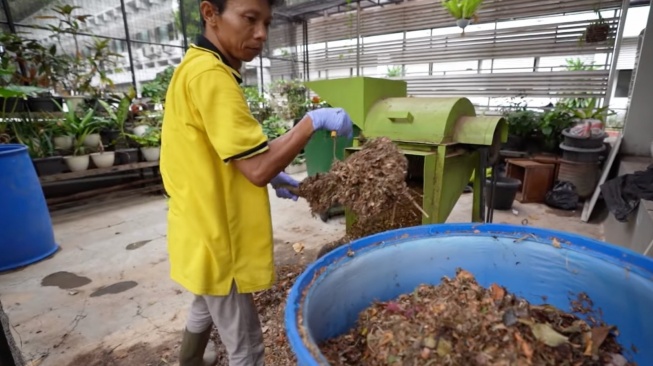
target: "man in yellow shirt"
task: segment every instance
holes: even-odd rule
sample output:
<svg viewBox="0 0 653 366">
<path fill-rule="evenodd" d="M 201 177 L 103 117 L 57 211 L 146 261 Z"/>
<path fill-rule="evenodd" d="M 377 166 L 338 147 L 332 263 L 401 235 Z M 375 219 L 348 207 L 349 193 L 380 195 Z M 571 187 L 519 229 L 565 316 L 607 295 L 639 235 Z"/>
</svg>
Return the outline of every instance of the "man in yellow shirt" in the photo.
<svg viewBox="0 0 653 366">
<path fill-rule="evenodd" d="M 284 184 L 299 185 L 296 181 L 283 172 L 308 142 L 315 130 L 337 131 L 340 136 L 352 136 L 352 121 L 342 109 L 328 108 L 311 111 L 288 134 L 268 142 L 260 125 L 252 116 L 240 87 L 241 78 L 238 72 L 243 62 L 250 61 L 259 55 L 267 38 L 273 0 L 203 0 L 200 7 L 205 31 L 190 48 L 173 75 L 166 98 L 166 108 L 162 134 L 161 170 L 166 191 L 170 195 L 168 217 L 168 247 L 171 269 L 171 277 L 194 295 L 180 351 L 180 366 L 203 366 L 203 354 L 209 340 L 211 326 L 215 324 L 229 355 L 230 366 L 263 365 L 264 348 L 260 322 L 251 293 L 270 288 L 274 281 L 273 240 L 267 184 L 271 184 L 279 197 L 298 199 L 278 185 Z"/>
</svg>

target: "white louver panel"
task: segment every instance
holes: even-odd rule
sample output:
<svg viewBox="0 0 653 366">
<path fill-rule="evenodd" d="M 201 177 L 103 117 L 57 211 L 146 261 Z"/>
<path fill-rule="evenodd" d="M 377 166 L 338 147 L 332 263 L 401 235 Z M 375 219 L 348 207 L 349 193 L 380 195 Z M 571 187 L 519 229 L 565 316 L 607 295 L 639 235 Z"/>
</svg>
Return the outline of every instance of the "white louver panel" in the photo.
<svg viewBox="0 0 653 366">
<path fill-rule="evenodd" d="M 309 64 L 311 78 L 330 78 L 356 75 L 357 61 L 362 75 L 382 74 L 387 66 L 401 66 L 406 70 L 419 70 L 420 76 L 408 74 L 403 77 L 408 83 L 409 93 L 416 96 L 443 96 L 498 97 L 520 95 L 549 98 L 584 95 L 602 97 L 606 93 L 609 65 L 605 65 L 615 40 L 590 44 L 581 41 L 597 0 L 562 1 L 558 0 L 525 1 L 521 0 L 485 0 L 477 24 L 468 27 L 464 35 L 455 25 L 454 21 L 443 9 L 439 1 L 427 0 L 410 0 L 399 4 L 374 7 L 362 11 L 360 29 L 362 40 L 358 51 L 355 42 L 347 42 L 356 34 L 356 16 L 352 13 L 312 19 L 308 22 Z M 303 60 L 303 33 L 300 24 L 272 28 L 269 41 L 271 49 L 287 48 L 295 60 Z M 301 77 L 303 65 L 299 62 L 272 60 L 271 74 L 273 79 Z M 600 4 L 604 17 L 612 26 L 611 38 L 615 37 L 622 0 L 602 0 Z M 600 70 L 587 72 L 564 71 L 566 58 L 593 59 Z M 623 43 L 618 68 L 623 69 L 632 67 L 637 40 L 626 39 Z M 399 34 L 382 41 L 370 42 L 369 36 Z M 457 64 L 461 66 L 457 71 L 447 69 Z"/>
</svg>

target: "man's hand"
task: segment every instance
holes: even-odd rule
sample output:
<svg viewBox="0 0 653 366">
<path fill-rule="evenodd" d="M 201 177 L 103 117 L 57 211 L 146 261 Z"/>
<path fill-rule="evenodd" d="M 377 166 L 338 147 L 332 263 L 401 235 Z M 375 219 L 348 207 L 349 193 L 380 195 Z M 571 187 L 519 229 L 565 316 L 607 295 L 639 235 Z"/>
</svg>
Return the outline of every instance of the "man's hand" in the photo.
<svg viewBox="0 0 653 366">
<path fill-rule="evenodd" d="M 306 114 L 312 119 L 314 130 L 322 130 L 335 131 L 340 136 L 345 136 L 349 138 L 353 137 L 353 124 L 348 114 L 341 108 L 322 108 L 310 111 Z"/>
<path fill-rule="evenodd" d="M 295 187 L 299 187 L 299 182 L 287 174 L 281 171 L 276 177 L 271 180 L 270 184 L 275 188 L 277 197 L 281 198 L 290 199 L 294 201 L 298 201 L 298 196 L 291 193 L 288 189 L 282 188 L 278 188 L 279 186 L 284 185 L 289 185 Z"/>
</svg>

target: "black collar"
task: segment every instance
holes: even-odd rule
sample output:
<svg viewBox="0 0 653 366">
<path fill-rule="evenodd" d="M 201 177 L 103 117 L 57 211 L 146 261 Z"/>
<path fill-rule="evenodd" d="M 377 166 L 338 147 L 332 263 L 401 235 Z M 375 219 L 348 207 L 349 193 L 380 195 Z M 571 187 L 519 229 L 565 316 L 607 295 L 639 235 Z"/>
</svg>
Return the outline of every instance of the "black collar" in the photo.
<svg viewBox="0 0 653 366">
<path fill-rule="evenodd" d="M 222 52 L 220 52 L 218 48 L 203 35 L 199 35 L 196 40 L 196 45 L 201 49 L 207 50 L 215 54 L 218 59 L 226 65 L 230 67 L 233 72 L 232 72 L 236 79 L 240 85 L 243 81 L 238 71 L 233 66 L 228 63 L 227 59 Z"/>
</svg>

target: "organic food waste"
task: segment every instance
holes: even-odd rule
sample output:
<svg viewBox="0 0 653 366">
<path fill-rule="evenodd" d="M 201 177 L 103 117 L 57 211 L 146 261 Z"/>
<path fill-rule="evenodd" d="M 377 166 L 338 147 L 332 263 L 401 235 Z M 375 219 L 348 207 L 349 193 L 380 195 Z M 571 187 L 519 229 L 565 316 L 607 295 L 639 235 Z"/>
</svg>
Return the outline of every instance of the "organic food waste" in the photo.
<svg viewBox="0 0 653 366">
<path fill-rule="evenodd" d="M 572 365 L 633 366 L 625 357 L 624 348 L 616 341 L 617 329 L 602 322 L 593 310 L 591 300 L 584 294 L 578 294 L 578 299 L 571 302 L 573 313 L 568 313 L 549 305 L 534 305 L 510 293 L 503 287 L 493 283 L 488 289 L 480 286 L 470 272 L 458 268 L 455 278 L 444 278 L 439 286 L 421 285 L 412 293 L 403 295 L 391 301 L 375 303 L 360 314 L 356 326 L 350 331 L 321 345 L 321 351 L 332 365 L 380 366 L 385 365 L 449 365 L 453 366 L 482 365 Z M 575 314 L 586 314 L 584 321 Z"/>
</svg>

